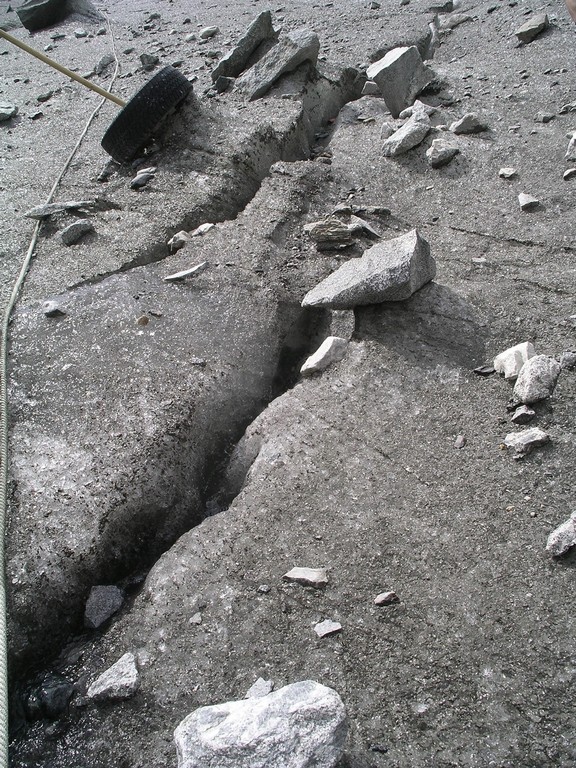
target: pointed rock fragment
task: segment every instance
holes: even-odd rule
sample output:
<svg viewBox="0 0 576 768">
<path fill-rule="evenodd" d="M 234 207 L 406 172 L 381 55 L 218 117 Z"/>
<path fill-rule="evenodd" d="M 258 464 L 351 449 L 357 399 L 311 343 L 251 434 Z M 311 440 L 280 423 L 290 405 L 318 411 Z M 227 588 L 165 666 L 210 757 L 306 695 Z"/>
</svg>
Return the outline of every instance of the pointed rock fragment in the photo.
<svg viewBox="0 0 576 768">
<path fill-rule="evenodd" d="M 566 553 L 572 547 L 576 545 L 576 512 L 573 512 L 569 519 L 556 528 L 549 536 L 547 540 L 546 552 L 553 556 L 558 557 Z"/>
<path fill-rule="evenodd" d="M 429 163 L 432 168 L 439 168 L 447 165 L 460 152 L 459 148 L 442 137 L 440 137 L 433 140 L 430 148 L 425 152 Z"/>
<path fill-rule="evenodd" d="M 428 244 L 415 229 L 404 235 L 372 246 L 359 258 L 352 259 L 346 262 L 305 295 L 302 306 L 321 306 L 336 309 L 349 309 L 355 306 L 407 299 L 417 290 L 435 277 L 436 265 Z"/>
<path fill-rule="evenodd" d="M 243 71 L 252 55 L 263 41 L 273 39 L 275 35 L 270 11 L 266 10 L 259 14 L 257 18 L 250 25 L 243 36 L 232 50 L 223 57 L 211 73 L 212 81 L 216 82 L 219 77 L 236 77 Z"/>
<path fill-rule="evenodd" d="M 348 344 L 347 340 L 333 336 L 326 338 L 316 352 L 308 358 L 302 366 L 300 371 L 302 375 L 311 375 L 314 373 L 322 371 L 329 367 L 332 363 L 340 361 L 345 356 Z"/>
<path fill-rule="evenodd" d="M 406 123 L 383 142 L 382 149 L 384 157 L 395 157 L 408 151 L 422 142 L 431 129 L 431 125 L 429 117 L 425 114 L 421 113 L 415 113 L 406 122 Z"/>
<path fill-rule="evenodd" d="M 529 43 L 539 34 L 549 26 L 548 16 L 545 14 L 537 14 L 527 21 L 514 32 L 520 43 Z"/>
<path fill-rule="evenodd" d="M 98 701 L 115 701 L 127 699 L 133 696 L 139 688 L 140 680 L 134 654 L 126 653 L 111 667 L 99 676 L 89 687 L 87 693 L 88 698 Z"/>
<path fill-rule="evenodd" d="M 532 357 L 522 366 L 513 391 L 513 396 L 517 402 L 528 404 L 548 398 L 553 392 L 561 371 L 561 365 L 554 358 L 544 355 L 537 355 Z"/>
<path fill-rule="evenodd" d="M 507 447 L 513 448 L 517 456 L 523 456 L 531 452 L 534 448 L 539 447 L 549 442 L 550 438 L 549 434 L 537 427 L 534 427 L 520 431 L 511 433 L 506 436 L 504 442 Z"/>
<path fill-rule="evenodd" d="M 506 379 L 516 379 L 525 362 L 536 355 L 535 348 L 531 342 L 524 342 L 507 349 L 495 357 L 494 362 L 494 367 L 497 372 L 503 374 Z"/>
<path fill-rule="evenodd" d="M 416 46 L 394 48 L 382 58 L 371 65 L 367 70 L 368 79 L 376 82 L 393 117 L 397 118 L 402 111 L 413 104 L 416 97 L 425 87 L 433 81 L 435 76 L 432 70 L 425 66 Z"/>
</svg>

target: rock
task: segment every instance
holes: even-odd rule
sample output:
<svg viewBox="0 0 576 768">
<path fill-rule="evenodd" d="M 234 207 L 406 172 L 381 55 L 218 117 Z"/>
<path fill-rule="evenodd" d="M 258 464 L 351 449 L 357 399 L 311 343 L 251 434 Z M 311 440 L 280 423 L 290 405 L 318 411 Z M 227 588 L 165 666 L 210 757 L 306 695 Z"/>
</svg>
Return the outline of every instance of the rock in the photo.
<svg viewBox="0 0 576 768">
<path fill-rule="evenodd" d="M 367 78 L 376 82 L 393 117 L 397 118 L 402 110 L 412 105 L 417 95 L 429 84 L 434 80 L 434 73 L 423 64 L 419 51 L 415 46 L 396 48 L 388 52 L 385 56 L 374 63 L 367 70 Z"/>
<path fill-rule="evenodd" d="M 293 71 L 304 62 L 309 61 L 312 65 L 316 64 L 320 46 L 319 38 L 314 32 L 304 29 L 291 32 L 280 38 L 277 44 L 272 47 L 255 65 L 237 79 L 236 88 L 247 95 L 250 101 L 254 100 L 263 96 L 283 74 Z"/>
<path fill-rule="evenodd" d="M 46 218 L 52 215 L 58 214 L 68 210 L 77 210 L 89 208 L 94 206 L 94 201 L 67 201 L 69 202 L 55 203 L 50 203 L 34 207 L 24 214 L 25 217 L 35 219 L 41 219 Z"/>
<path fill-rule="evenodd" d="M 502 167 L 498 173 L 499 177 L 506 179 L 510 179 L 516 176 L 517 172 L 515 168 L 509 167 Z"/>
<path fill-rule="evenodd" d="M 130 185 L 130 189 L 138 189 L 142 188 L 148 184 L 155 177 L 154 173 L 143 171 L 139 171 L 137 175 L 131 180 Z"/>
<path fill-rule="evenodd" d="M 67 678 L 55 673 L 49 673 L 43 680 L 38 692 L 41 709 L 44 716 L 51 719 L 59 717 L 67 708 L 75 689 L 73 684 Z"/>
<path fill-rule="evenodd" d="M 0 103 L 0 122 L 4 122 L 8 120 L 17 115 L 18 111 L 18 107 L 12 104 L 3 102 L 4 103 Z"/>
<path fill-rule="evenodd" d="M 94 69 L 94 74 L 98 75 L 102 75 L 109 66 L 115 62 L 114 54 L 108 53 L 103 56 L 99 60 Z"/>
<path fill-rule="evenodd" d="M 50 100 L 54 94 L 54 90 L 50 90 L 37 96 L 36 99 L 39 103 L 44 103 Z"/>
<path fill-rule="evenodd" d="M 123 591 L 114 585 L 100 585 L 92 587 L 85 607 L 84 620 L 84 625 L 89 629 L 98 629 L 106 623 L 114 614 L 118 612 L 124 603 L 125 595 Z"/>
<path fill-rule="evenodd" d="M 305 567 L 294 567 L 282 577 L 284 580 L 298 583 L 309 586 L 318 587 L 324 586 L 328 583 L 328 579 L 326 571 L 324 568 L 317 569 Z"/>
<path fill-rule="evenodd" d="M 533 420 L 536 414 L 534 410 L 525 405 L 521 405 L 523 406 L 518 407 L 511 418 L 513 423 L 523 425 Z"/>
<path fill-rule="evenodd" d="M 454 447 L 458 449 L 463 449 L 461 448 L 465 447 L 467 441 L 465 436 L 463 435 L 458 435 L 455 440 L 454 443 Z"/>
<path fill-rule="evenodd" d="M 559 111 L 560 114 L 567 114 L 572 112 L 576 112 L 576 101 L 572 101 L 574 102 L 567 103 L 562 106 Z"/>
<path fill-rule="evenodd" d="M 535 209 L 539 207 L 540 203 L 539 199 L 531 195 L 524 193 L 519 193 L 518 198 L 519 204 L 522 210 L 526 211 L 530 211 Z"/>
<path fill-rule="evenodd" d="M 545 124 L 553 120 L 555 116 L 554 114 L 541 111 L 539 111 L 534 118 L 536 122 L 540 122 Z"/>
<path fill-rule="evenodd" d="M 367 80 L 364 85 L 361 94 L 363 96 L 377 95 L 381 92 L 376 82 L 371 80 Z"/>
<path fill-rule="evenodd" d="M 189 620 L 189 623 L 198 626 L 202 624 L 202 615 L 200 612 L 196 612 Z"/>
<path fill-rule="evenodd" d="M 320 638 L 333 634 L 340 632 L 342 629 L 342 625 L 338 622 L 327 619 L 319 623 L 314 626 L 314 630 Z"/>
<path fill-rule="evenodd" d="M 406 152 L 421 143 L 431 129 L 431 124 L 428 116 L 417 113 L 407 120 L 401 128 L 396 131 L 388 138 L 383 142 L 382 151 L 385 157 L 395 157 Z"/>
<path fill-rule="evenodd" d="M 399 599 L 397 595 L 394 591 L 389 591 L 378 594 L 374 600 L 374 604 L 378 606 L 384 606 L 399 602 Z"/>
<path fill-rule="evenodd" d="M 560 363 L 561 369 L 572 369 L 576 367 L 576 351 L 571 350 L 567 350 L 562 353 L 560 359 Z"/>
<path fill-rule="evenodd" d="M 217 93 L 224 93 L 230 89 L 234 82 L 234 78 L 229 77 L 219 76 L 214 83 L 214 88 Z"/>
<path fill-rule="evenodd" d="M 252 55 L 261 43 L 274 38 L 275 34 L 272 22 L 271 12 L 267 10 L 259 14 L 233 49 L 223 57 L 211 73 L 212 81 L 216 83 L 219 77 L 236 77 L 243 71 Z"/>
<path fill-rule="evenodd" d="M 415 229 L 403 235 L 377 244 L 366 250 L 362 257 L 349 260 L 307 293 L 301 306 L 322 306 L 334 309 L 349 309 L 355 306 L 407 299 L 417 290 L 435 277 L 436 265 L 428 244 Z"/>
<path fill-rule="evenodd" d="M 489 376 L 497 372 L 493 365 L 483 365 L 473 369 L 474 373 L 480 376 Z"/>
<path fill-rule="evenodd" d="M 504 442 L 507 447 L 513 448 L 517 456 L 523 456 L 531 452 L 534 448 L 539 447 L 549 442 L 550 438 L 549 434 L 536 427 L 534 427 L 518 432 L 509 433 L 505 438 Z"/>
<path fill-rule="evenodd" d="M 126 652 L 119 660 L 97 678 L 89 687 L 87 691 L 87 697 L 96 701 L 116 701 L 131 698 L 139 688 L 140 679 L 134 655 Z"/>
<path fill-rule="evenodd" d="M 300 369 L 300 373 L 305 376 L 322 371 L 329 367 L 332 363 L 340 361 L 345 356 L 348 344 L 347 340 L 336 336 L 327 337 L 316 352 L 307 359 Z"/>
<path fill-rule="evenodd" d="M 67 0 L 28 0 L 15 10 L 23 26 L 30 31 L 38 30 L 56 23 L 63 19 L 67 14 Z"/>
<path fill-rule="evenodd" d="M 574 132 L 571 138 L 565 155 L 565 159 L 572 162 L 576 161 L 576 132 Z"/>
<path fill-rule="evenodd" d="M 503 374 L 506 379 L 516 379 L 525 362 L 536 355 L 535 348 L 531 342 L 524 342 L 508 349 L 497 355 L 494 361 L 494 367 L 497 372 Z"/>
<path fill-rule="evenodd" d="M 198 264 L 193 267 L 170 275 L 163 278 L 164 281 L 169 282 L 173 282 L 181 280 L 189 276 L 195 275 L 199 274 L 206 269 L 208 263 L 209 262 L 205 261 Z"/>
<path fill-rule="evenodd" d="M 462 13 L 454 13 L 449 16 L 445 18 L 440 19 L 440 30 L 451 30 L 455 28 L 463 23 L 473 20 L 473 17 L 468 14 Z"/>
<path fill-rule="evenodd" d="M 335 691 L 308 679 L 286 686 L 266 696 L 199 708 L 188 716 L 179 724 L 174 733 L 178 759 L 178 768 L 196 768 L 212 766 L 219 768 L 305 768 L 334 768 L 342 755 L 347 733 L 346 714 L 342 701 Z"/>
<path fill-rule="evenodd" d="M 556 528 L 548 537 L 546 547 L 546 552 L 554 557 L 558 557 L 566 553 L 572 547 L 576 544 L 576 512 L 573 512 L 569 519 Z"/>
<path fill-rule="evenodd" d="M 59 233 L 63 243 L 67 246 L 74 244 L 80 240 L 86 234 L 94 231 L 94 227 L 91 221 L 87 219 L 78 219 L 67 226 Z"/>
<path fill-rule="evenodd" d="M 352 234 L 348 226 L 335 216 L 329 216 L 320 221 L 313 222 L 304 226 L 304 232 L 313 240 L 321 246 L 339 245 L 344 244 L 349 245 L 352 241 Z"/>
<path fill-rule="evenodd" d="M 486 131 L 488 127 L 484 122 L 482 122 L 476 113 L 467 113 L 459 120 L 452 123 L 449 129 L 456 134 L 473 134 Z"/>
<path fill-rule="evenodd" d="M 85 38 L 88 36 L 88 32 L 83 28 L 76 28 L 73 33 L 76 38 L 78 39 Z"/>
<path fill-rule="evenodd" d="M 190 237 L 188 232 L 182 230 L 176 233 L 167 243 L 170 249 L 171 253 L 174 253 L 185 246 L 188 241 L 189 243 Z"/>
<path fill-rule="evenodd" d="M 351 214 L 349 218 L 348 229 L 353 234 L 359 232 L 373 237 L 377 239 L 381 239 L 381 234 L 377 231 L 365 220 L 355 215 Z"/>
<path fill-rule="evenodd" d="M 458 147 L 452 144 L 447 139 L 440 137 L 433 140 L 430 148 L 425 152 L 429 163 L 432 168 L 438 168 L 447 165 L 460 151 Z"/>
<path fill-rule="evenodd" d="M 563 179 L 566 181 L 576 177 L 576 168 L 570 168 L 565 171 L 563 175 Z"/>
<path fill-rule="evenodd" d="M 531 42 L 534 38 L 549 26 L 549 21 L 546 14 L 537 14 L 526 22 L 514 32 L 519 42 L 527 44 Z"/>
<path fill-rule="evenodd" d="M 65 311 L 60 308 L 59 304 L 55 301 L 46 301 L 43 305 L 43 310 L 44 314 L 48 317 L 54 317 L 63 316 L 66 314 Z"/>
<path fill-rule="evenodd" d="M 544 355 L 537 355 L 532 357 L 523 365 L 516 382 L 513 392 L 515 400 L 522 403 L 529 404 L 549 397 L 554 390 L 562 367 L 554 358 Z"/>
<path fill-rule="evenodd" d="M 139 57 L 143 67 L 144 71 L 150 71 L 154 69 L 158 64 L 160 60 L 158 56 L 153 54 L 143 53 Z"/>
<path fill-rule="evenodd" d="M 406 119 L 410 117 L 415 113 L 418 112 L 426 114 L 429 116 L 437 112 L 437 108 L 429 105 L 417 99 L 416 100 L 413 105 L 410 106 L 403 110 L 402 111 L 399 116 L 400 119 Z"/>
<path fill-rule="evenodd" d="M 202 29 L 199 34 L 200 39 L 205 40 L 209 39 L 213 37 L 218 34 L 220 30 L 217 26 L 209 26 Z"/>
<path fill-rule="evenodd" d="M 216 224 L 208 222 L 200 225 L 191 232 L 190 233 L 190 237 L 196 237 L 201 236 L 205 234 L 212 229 Z"/>
<path fill-rule="evenodd" d="M 274 682 L 271 680 L 266 680 L 260 677 L 249 689 L 246 694 L 245 698 L 260 698 L 269 694 L 273 691 L 274 687 Z"/>
</svg>

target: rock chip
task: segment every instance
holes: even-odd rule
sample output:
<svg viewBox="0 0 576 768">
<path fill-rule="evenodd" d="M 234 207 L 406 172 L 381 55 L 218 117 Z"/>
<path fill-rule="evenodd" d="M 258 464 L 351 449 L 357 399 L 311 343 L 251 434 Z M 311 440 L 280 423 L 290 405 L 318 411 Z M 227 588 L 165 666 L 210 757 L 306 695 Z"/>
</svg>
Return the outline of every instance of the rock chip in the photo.
<svg viewBox="0 0 576 768">
<path fill-rule="evenodd" d="M 83 28 L 78 28 L 73 31 L 74 36 L 78 39 L 86 38 L 88 36 L 88 32 Z"/>
<path fill-rule="evenodd" d="M 540 110 L 535 116 L 535 121 L 546 124 L 546 123 L 550 122 L 554 119 L 555 115 L 552 113 L 545 112 Z"/>
<path fill-rule="evenodd" d="M 576 168 L 568 168 L 563 174 L 563 179 L 566 181 L 576 177 Z"/>
<path fill-rule="evenodd" d="M 176 233 L 167 243 L 170 249 L 171 253 L 174 253 L 185 246 L 190 239 L 190 234 L 183 230 Z"/>
<path fill-rule="evenodd" d="M 178 758 L 178 768 L 196 768 L 212 766 L 219 768 L 309 768 L 334 768 L 341 758 L 347 733 L 346 712 L 342 701 L 335 691 L 316 682 L 308 680 L 286 686 L 266 696 L 199 708 L 186 717 L 177 727 L 174 734 Z"/>
<path fill-rule="evenodd" d="M 377 95 L 381 92 L 376 82 L 371 80 L 367 80 L 364 85 L 361 94 L 363 96 Z"/>
<path fill-rule="evenodd" d="M 349 245 L 352 241 L 352 234 L 348 226 L 335 216 L 329 216 L 320 221 L 313 222 L 304 226 L 305 233 L 320 246 L 326 246 L 344 244 Z"/>
<path fill-rule="evenodd" d="M 394 591 L 389 591 L 378 594 L 374 600 L 374 604 L 378 606 L 384 606 L 399 602 L 399 599 L 397 595 Z"/>
<path fill-rule="evenodd" d="M 249 689 L 246 694 L 245 698 L 260 698 L 269 694 L 273 691 L 274 687 L 274 682 L 271 680 L 266 680 L 260 677 L 256 681 Z"/>
<path fill-rule="evenodd" d="M 496 356 L 494 360 L 494 367 L 497 372 L 503 374 L 506 379 L 516 379 L 525 362 L 536 355 L 535 348 L 531 342 L 524 342 L 508 349 Z"/>
<path fill-rule="evenodd" d="M 447 165 L 460 152 L 459 148 L 442 137 L 440 137 L 433 140 L 430 148 L 425 152 L 429 163 L 432 168 L 438 168 Z"/>
<path fill-rule="evenodd" d="M 498 173 L 499 177 L 506 179 L 510 179 L 516 176 L 517 172 L 515 168 L 509 167 L 502 167 Z"/>
<path fill-rule="evenodd" d="M 154 54 L 142 53 L 139 58 L 145 71 L 150 71 L 154 69 L 158 64 L 160 60 L 158 56 Z"/>
<path fill-rule="evenodd" d="M 118 612 L 124 603 L 125 595 L 123 591 L 114 585 L 97 585 L 92 588 L 85 606 L 84 621 L 84 625 L 90 629 L 97 629 L 104 625 L 114 614 Z"/>
<path fill-rule="evenodd" d="M 549 434 L 537 427 L 533 427 L 522 431 L 510 433 L 506 436 L 504 442 L 507 447 L 514 449 L 516 455 L 521 456 L 525 455 L 531 452 L 534 448 L 539 447 L 549 442 L 550 438 Z"/>
<path fill-rule="evenodd" d="M 67 247 L 77 242 L 88 233 L 94 231 L 94 227 L 91 221 L 87 219 L 78 219 L 70 224 L 61 231 L 60 234 L 62 241 Z"/>
<path fill-rule="evenodd" d="M 394 48 L 382 58 L 372 64 L 367 70 L 368 79 L 376 82 L 393 117 L 397 118 L 402 110 L 412 105 L 417 95 L 429 84 L 434 80 L 435 75 L 422 61 L 420 54 L 416 46 Z"/>
<path fill-rule="evenodd" d="M 539 199 L 531 195 L 524 193 L 520 193 L 518 196 L 518 201 L 520 206 L 522 210 L 527 211 L 533 210 L 539 207 L 540 203 Z"/>
<path fill-rule="evenodd" d="M 537 355 L 532 357 L 522 366 L 513 391 L 513 397 L 519 402 L 529 404 L 549 397 L 554 390 L 561 370 L 561 365 L 554 358 L 544 355 Z"/>
<path fill-rule="evenodd" d="M 340 632 L 342 629 L 342 625 L 338 622 L 327 619 L 317 624 L 313 627 L 315 632 L 320 638 L 334 634 Z"/>
<path fill-rule="evenodd" d="M 520 43 L 529 43 L 539 34 L 543 31 L 548 28 L 549 24 L 548 16 L 545 14 L 537 14 L 527 21 L 514 32 Z"/>
<path fill-rule="evenodd" d="M 28 218 L 37 219 L 41 219 L 46 218 L 52 215 L 58 214 L 68 210 L 84 209 L 94 206 L 94 201 L 66 201 L 68 202 L 56 203 L 50 203 L 36 206 L 25 213 L 24 216 Z"/>
<path fill-rule="evenodd" d="M 576 512 L 573 512 L 569 519 L 556 528 L 548 537 L 546 547 L 546 552 L 554 557 L 558 557 L 564 554 L 572 547 L 576 545 Z"/>
<path fill-rule="evenodd" d="M 217 26 L 209 26 L 202 29 L 199 34 L 200 39 L 205 40 L 209 39 L 213 37 L 218 34 L 220 30 Z"/>
<path fill-rule="evenodd" d="M 320 587 L 325 586 L 328 582 L 328 577 L 325 569 L 321 568 L 317 569 L 305 567 L 294 567 L 282 577 L 284 580 L 298 583 L 309 586 Z"/>
<path fill-rule="evenodd" d="M 115 701 L 127 699 L 133 696 L 139 688 L 140 680 L 134 654 L 126 653 L 114 664 L 97 678 L 89 687 L 87 691 L 87 697 L 96 701 Z"/>
<path fill-rule="evenodd" d="M 576 132 L 574 132 L 571 138 L 565 155 L 565 159 L 572 162 L 576 161 Z"/>
<path fill-rule="evenodd" d="M 163 278 L 164 281 L 169 282 L 174 282 L 182 280 L 186 277 L 199 274 L 206 269 L 208 262 L 204 261 L 188 269 L 183 270 L 172 274 Z"/>
<path fill-rule="evenodd" d="M 560 365 L 562 369 L 574 369 L 576 366 L 576 351 L 572 350 L 566 350 L 561 354 L 560 359 Z"/>
<path fill-rule="evenodd" d="M 305 62 L 310 61 L 312 65 L 316 64 L 320 46 L 320 42 L 316 33 L 306 29 L 299 29 L 281 37 L 275 45 L 252 67 L 237 79 L 236 87 L 240 92 L 245 93 L 250 101 L 262 97 L 282 75 L 292 71 Z"/>
<path fill-rule="evenodd" d="M 316 352 L 305 361 L 300 370 L 301 375 L 311 375 L 314 373 L 322 371 L 329 367 L 332 363 L 340 361 L 345 356 L 348 345 L 348 340 L 334 336 L 326 338 Z"/>
<path fill-rule="evenodd" d="M 521 405 L 523 406 L 518 407 L 511 418 L 513 423 L 523 425 L 528 423 L 533 420 L 536 414 L 534 410 L 530 408 L 526 405 Z"/>
<path fill-rule="evenodd" d="M 63 316 L 67 313 L 59 307 L 58 302 L 50 300 L 43 303 L 43 312 L 46 316 L 51 318 L 54 317 Z"/>
<path fill-rule="evenodd" d="M 196 237 L 201 236 L 205 234 L 209 231 L 214 228 L 215 224 L 210 222 L 207 222 L 200 225 L 190 232 L 190 237 Z"/>
<path fill-rule="evenodd" d="M 427 115 L 420 113 L 416 113 L 406 121 L 402 127 L 397 130 L 388 138 L 383 142 L 382 151 L 385 157 L 395 157 L 408 151 L 422 142 L 431 129 L 430 119 Z"/>
<path fill-rule="evenodd" d="M 67 0 L 27 0 L 23 4 L 16 8 L 16 12 L 23 26 L 30 31 L 35 31 L 57 23 L 66 16 L 68 12 L 67 5 Z"/>
<path fill-rule="evenodd" d="M 307 293 L 301 306 L 322 306 L 335 309 L 349 309 L 355 306 L 407 299 L 417 290 L 435 277 L 436 265 L 428 244 L 415 229 L 402 236 L 378 243 L 367 250 L 362 257 L 349 260 Z"/>
<path fill-rule="evenodd" d="M 222 58 L 211 73 L 212 80 L 215 84 L 219 77 L 236 77 L 243 71 L 252 55 L 263 41 L 274 39 L 275 35 L 270 11 L 266 10 L 259 14 L 233 49 Z"/>
<path fill-rule="evenodd" d="M 473 134 L 486 131 L 489 126 L 481 120 L 476 113 L 466 113 L 461 119 L 454 122 L 450 125 L 450 131 L 456 134 Z"/>
<path fill-rule="evenodd" d="M 4 122 L 10 119 L 15 116 L 18 112 L 18 107 L 12 104 L 3 102 L 4 103 L 0 103 L 0 122 Z"/>
</svg>

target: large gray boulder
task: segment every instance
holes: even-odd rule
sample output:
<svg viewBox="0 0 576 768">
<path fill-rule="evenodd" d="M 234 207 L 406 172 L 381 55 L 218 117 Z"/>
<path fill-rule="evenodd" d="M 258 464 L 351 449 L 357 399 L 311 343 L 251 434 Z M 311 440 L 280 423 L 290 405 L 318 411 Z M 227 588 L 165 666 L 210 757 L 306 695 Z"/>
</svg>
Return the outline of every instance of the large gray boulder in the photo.
<svg viewBox="0 0 576 768">
<path fill-rule="evenodd" d="M 413 104 L 416 97 L 434 78 L 434 73 L 423 64 L 420 54 L 416 46 L 407 46 L 393 49 L 367 69 L 367 75 L 368 79 L 376 82 L 393 117 L 397 118 L 402 111 Z"/>
<path fill-rule="evenodd" d="M 278 42 L 264 57 L 238 79 L 236 85 L 237 89 L 247 95 L 250 101 L 262 97 L 282 75 L 293 71 L 306 61 L 310 61 L 312 65 L 316 63 L 320 47 L 319 37 L 313 32 L 306 29 L 300 29 L 281 37 Z"/>
<path fill-rule="evenodd" d="M 339 268 L 306 294 L 301 306 L 319 306 L 337 309 L 345 309 L 360 305 L 374 304 L 386 301 L 398 301 L 407 299 L 417 290 L 434 278 L 436 271 L 435 259 L 431 256 L 429 245 L 415 229 L 404 235 L 375 245 L 366 251 L 361 258 L 356 258 L 346 262 Z"/>
<path fill-rule="evenodd" d="M 213 706 L 201 707 L 184 719 L 175 730 L 174 736 L 177 748 L 179 768 L 281 768 L 333 768 L 341 757 L 347 733 L 346 713 L 343 702 L 337 692 L 314 681 L 308 680 L 288 685 L 263 697 L 233 701 Z"/>
<path fill-rule="evenodd" d="M 243 71 L 252 55 L 261 43 L 274 38 L 275 32 L 272 23 L 271 12 L 267 10 L 259 14 L 233 49 L 222 58 L 211 74 L 214 83 L 220 77 L 236 77 Z"/>
</svg>

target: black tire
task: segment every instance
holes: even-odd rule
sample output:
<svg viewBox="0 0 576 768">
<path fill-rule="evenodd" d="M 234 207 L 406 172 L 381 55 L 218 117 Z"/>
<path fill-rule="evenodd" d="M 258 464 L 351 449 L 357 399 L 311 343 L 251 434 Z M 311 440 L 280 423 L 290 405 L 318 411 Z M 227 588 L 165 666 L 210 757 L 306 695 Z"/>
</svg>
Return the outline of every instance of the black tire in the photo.
<svg viewBox="0 0 576 768">
<path fill-rule="evenodd" d="M 131 160 L 142 146 L 149 140 L 161 123 L 184 99 L 192 88 L 192 83 L 181 73 L 169 65 L 161 70 L 140 89 L 125 106 L 107 130 L 102 140 L 101 145 L 107 153 L 120 163 Z"/>
</svg>

